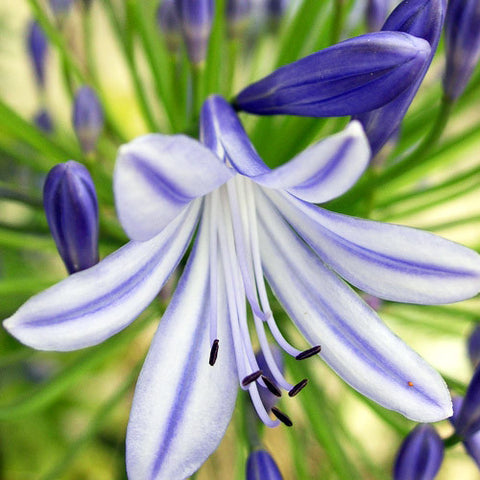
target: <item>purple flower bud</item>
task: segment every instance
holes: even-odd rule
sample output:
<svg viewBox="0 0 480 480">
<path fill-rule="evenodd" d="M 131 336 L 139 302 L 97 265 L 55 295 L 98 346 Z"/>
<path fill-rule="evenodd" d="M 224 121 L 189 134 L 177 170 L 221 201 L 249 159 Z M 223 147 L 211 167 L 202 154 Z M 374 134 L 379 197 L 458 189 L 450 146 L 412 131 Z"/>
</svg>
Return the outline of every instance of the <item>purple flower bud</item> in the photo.
<svg viewBox="0 0 480 480">
<path fill-rule="evenodd" d="M 163 0 L 157 11 L 157 23 L 165 39 L 168 50 L 173 53 L 177 53 L 179 51 L 181 39 L 181 26 L 176 7 L 175 0 Z"/>
<path fill-rule="evenodd" d="M 476 432 L 471 436 L 464 439 L 463 443 L 466 450 L 469 455 L 470 455 L 480 469 L 480 432 Z M 453 426 L 455 427 L 458 416 L 463 404 L 463 397 L 452 397 L 453 409 L 453 414 L 450 420 Z"/>
<path fill-rule="evenodd" d="M 264 387 L 259 384 L 258 389 L 262 402 L 267 412 L 271 410 L 274 405 L 279 401 L 279 397 L 273 394 L 269 389 Z M 274 385 L 278 387 L 274 381 L 274 377 L 265 359 L 263 352 L 259 351 L 255 356 L 260 370 L 263 372 L 263 375 L 270 379 Z M 282 352 L 276 345 L 271 345 L 271 349 L 274 360 L 281 372 L 283 373 L 284 367 Z"/>
<path fill-rule="evenodd" d="M 261 115 L 286 114 L 317 117 L 353 115 L 377 108 L 393 100 L 416 81 L 430 55 L 430 46 L 426 41 L 404 33 L 392 32 L 378 32 L 350 39 L 280 68 L 268 76 L 244 89 L 237 97 L 235 101 L 237 109 Z"/>
<path fill-rule="evenodd" d="M 377 153 L 399 127 L 429 67 L 434 54 L 436 50 L 442 29 L 446 5 L 446 0 L 404 0 L 392 13 L 388 18 L 382 29 L 384 31 L 393 31 L 404 32 L 426 40 L 431 45 L 431 52 L 414 82 L 394 100 L 381 108 L 360 115 L 356 117 L 362 124 L 369 140 L 373 157 Z"/>
<path fill-rule="evenodd" d="M 49 227 L 60 255 L 70 274 L 86 269 L 98 263 L 99 258 L 98 251 L 98 232 L 99 228 L 97 199 L 94 185 L 88 170 L 80 163 L 72 161 L 54 166 L 47 176 L 43 193 L 44 206 Z"/>
<path fill-rule="evenodd" d="M 366 18 L 368 29 L 369 31 L 374 32 L 380 30 L 385 21 L 386 20 L 391 3 L 391 0 L 367 0 L 366 13 Z"/>
<path fill-rule="evenodd" d="M 290 3 L 290 0 L 265 0 L 265 5 L 268 16 L 273 19 L 277 19 L 283 16 Z"/>
<path fill-rule="evenodd" d="M 469 358 L 475 370 L 480 363 L 480 326 L 478 323 L 470 335 L 467 341 L 467 347 Z"/>
<path fill-rule="evenodd" d="M 457 99 L 463 92 L 480 58 L 480 0 L 450 0 L 448 4 L 445 27 L 446 63 L 446 71 L 443 84 L 446 96 L 453 100 Z"/>
<path fill-rule="evenodd" d="M 214 0 L 175 0 L 178 15 L 180 19 L 188 56 L 191 62 L 196 65 L 201 63 L 205 60 L 212 26 L 215 7 Z"/>
<path fill-rule="evenodd" d="M 394 467 L 394 480 L 433 480 L 440 469 L 444 454 L 444 444 L 434 428 L 428 424 L 418 424 L 405 439 L 397 455 Z"/>
<path fill-rule="evenodd" d="M 471 380 L 466 394 L 463 403 L 462 407 L 458 414 L 458 417 L 456 421 L 456 433 L 463 438 L 467 438 L 480 430 L 480 369 L 477 369 Z"/>
<path fill-rule="evenodd" d="M 228 31 L 229 36 L 234 37 L 238 37 L 242 35 L 246 28 L 250 19 L 252 8 L 251 0 L 227 0 L 226 7 L 226 15 Z"/>
<path fill-rule="evenodd" d="M 275 462 L 269 453 L 265 450 L 255 450 L 250 453 L 247 461 L 246 474 L 246 480 L 282 480 L 282 476 Z"/>
<path fill-rule="evenodd" d="M 50 6 L 55 15 L 60 16 L 64 16 L 68 14 L 73 4 L 73 0 L 50 0 Z"/>
<path fill-rule="evenodd" d="M 42 108 L 34 115 L 33 121 L 37 128 L 44 132 L 44 133 L 49 134 L 53 132 L 53 123 L 50 115 L 46 109 Z"/>
<path fill-rule="evenodd" d="M 80 88 L 77 92 L 75 98 L 73 112 L 73 125 L 79 142 L 84 153 L 89 153 L 94 150 L 99 136 L 103 128 L 104 121 L 103 110 L 99 100 L 95 92 L 89 87 L 85 86 Z"/>
<path fill-rule="evenodd" d="M 38 85 L 43 88 L 45 85 L 45 63 L 48 46 L 47 39 L 42 28 L 35 20 L 29 23 L 27 38 L 27 44 L 29 53 L 36 79 Z"/>
</svg>

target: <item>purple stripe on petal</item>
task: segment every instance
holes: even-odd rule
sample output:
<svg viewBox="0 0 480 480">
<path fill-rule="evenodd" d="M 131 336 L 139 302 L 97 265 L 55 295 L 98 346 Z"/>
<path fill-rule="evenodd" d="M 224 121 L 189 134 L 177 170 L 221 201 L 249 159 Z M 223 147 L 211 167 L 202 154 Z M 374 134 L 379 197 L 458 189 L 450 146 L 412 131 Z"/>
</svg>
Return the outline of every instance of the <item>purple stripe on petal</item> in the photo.
<svg viewBox="0 0 480 480">
<path fill-rule="evenodd" d="M 395 410 L 416 421 L 432 422 L 448 417 L 451 413 L 451 401 L 445 384 L 439 374 L 387 328 L 373 311 L 343 282 L 326 267 L 291 229 L 260 191 L 256 197 L 260 221 L 260 245 L 264 269 L 268 282 L 293 321 L 312 345 L 321 345 L 322 349 L 320 356 L 349 384 L 361 393 L 387 408 Z"/>
<path fill-rule="evenodd" d="M 348 191 L 356 182 L 368 165 L 370 158 L 370 149 L 362 128 L 358 122 L 353 122 L 343 131 L 329 137 L 308 148 L 284 165 L 265 174 L 252 177 L 254 181 L 269 188 L 284 189 L 298 197 L 309 202 L 321 203 L 332 199 Z"/>
<path fill-rule="evenodd" d="M 469 298 L 480 290 L 480 256 L 474 251 L 430 233 L 408 227 L 365 220 L 334 213 L 303 202 L 285 194 L 269 191 L 268 195 L 293 227 L 322 259 L 349 282 L 366 292 L 384 299 L 411 303 L 428 304 L 438 304 L 449 303 Z"/>
<path fill-rule="evenodd" d="M 104 259 L 92 268 L 76 273 L 49 289 L 31 298 L 11 317 L 4 322 L 5 328 L 14 336 L 25 344 L 38 349 L 46 350 L 69 351 L 97 344 L 129 325 L 151 302 L 181 258 L 188 244 L 196 224 L 201 201 L 198 201 L 160 234 L 148 242 L 137 243 L 131 242 Z"/>
<path fill-rule="evenodd" d="M 121 223 L 131 239 L 141 241 L 148 240 L 161 231 L 185 208 L 192 199 L 203 196 L 223 184 L 236 173 L 225 165 L 211 151 L 195 140 L 182 135 L 171 135 L 151 134 L 139 138 L 121 147 L 116 163 L 114 175 L 114 189 L 117 211 Z"/>
<path fill-rule="evenodd" d="M 201 227 L 197 241 L 171 303 L 159 325 L 137 384 L 127 432 L 127 472 L 130 480 L 184 479 L 190 476 L 216 448 L 224 434 L 232 414 L 238 389 L 236 368 L 225 300 L 224 282 L 220 281 L 219 288 L 218 316 L 224 320 L 219 323 L 219 350 L 217 360 L 213 367 L 209 364 L 210 342 L 208 319 L 211 312 L 209 289 L 209 236 L 208 228 Z"/>
</svg>

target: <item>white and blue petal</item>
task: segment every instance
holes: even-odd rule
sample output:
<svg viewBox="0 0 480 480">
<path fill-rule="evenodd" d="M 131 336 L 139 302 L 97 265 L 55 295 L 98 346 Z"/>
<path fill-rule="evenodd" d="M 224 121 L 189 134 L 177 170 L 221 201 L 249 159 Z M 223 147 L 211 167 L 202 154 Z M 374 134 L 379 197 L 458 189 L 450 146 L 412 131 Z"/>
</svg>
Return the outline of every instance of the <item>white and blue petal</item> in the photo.
<svg viewBox="0 0 480 480">
<path fill-rule="evenodd" d="M 285 194 L 269 191 L 268 195 L 288 222 L 321 258 L 325 262 L 349 282 L 363 291 L 384 299 L 406 303 L 429 304 L 443 304 L 459 301 L 474 296 L 480 289 L 480 256 L 475 252 L 463 246 L 428 232 L 403 226 L 360 219 L 331 212 L 306 203 Z"/>
<path fill-rule="evenodd" d="M 45 350 L 68 351 L 98 344 L 126 327 L 145 309 L 154 298 L 183 255 L 197 222 L 201 200 L 198 200 L 158 235 L 147 242 L 130 242 L 91 268 L 74 274 L 43 292 L 31 298 L 12 316 L 3 323 L 4 327 L 21 342 L 36 349 Z"/>
<path fill-rule="evenodd" d="M 218 299 L 218 316 L 226 321 L 219 322 L 220 347 L 217 360 L 213 367 L 209 365 L 210 339 L 208 326 L 211 309 L 209 290 L 209 253 L 208 226 L 204 226 L 174 296 L 158 328 L 137 384 L 127 432 L 127 472 L 130 480 L 167 480 L 188 478 L 198 468 L 217 447 L 224 434 L 232 415 L 238 388 L 238 382 L 227 309 L 224 282 L 219 282 Z"/>
<path fill-rule="evenodd" d="M 321 356 L 339 376 L 359 392 L 383 406 L 401 413 L 412 420 L 423 422 L 433 422 L 449 417 L 453 411 L 447 387 L 438 373 L 385 326 L 377 315 L 339 278 L 335 275 L 293 231 L 261 193 L 256 196 L 260 219 L 260 244 L 265 274 L 272 289 L 300 331 L 312 345 L 322 345 Z"/>
<path fill-rule="evenodd" d="M 202 133 L 203 139 L 209 147 L 216 151 L 219 156 L 225 157 L 237 172 L 266 187 L 277 189 L 284 189 L 304 200 L 317 203 L 325 202 L 339 196 L 347 191 L 355 184 L 366 168 L 370 159 L 370 150 L 368 141 L 359 122 L 351 122 L 346 129 L 315 144 L 301 153 L 284 165 L 272 170 L 265 164 L 256 152 L 234 110 L 222 97 L 215 95 L 208 98 L 202 110 Z"/>
<path fill-rule="evenodd" d="M 117 158 L 114 175 L 114 189 L 117 211 L 120 222 L 131 240 L 143 241 L 148 240 L 158 233 L 182 211 L 193 199 L 202 196 L 220 186 L 235 174 L 234 170 L 227 168 L 215 154 L 197 141 L 183 135 L 150 134 L 139 138 L 121 147 Z"/>
<path fill-rule="evenodd" d="M 368 141 L 359 122 L 350 122 L 346 129 L 319 142 L 303 151 L 287 163 L 267 173 L 251 178 L 257 183 L 270 188 L 286 190 L 299 198 L 309 202 L 320 203 L 328 201 L 341 195 L 350 189 L 364 172 L 370 160 L 370 149 Z"/>
</svg>

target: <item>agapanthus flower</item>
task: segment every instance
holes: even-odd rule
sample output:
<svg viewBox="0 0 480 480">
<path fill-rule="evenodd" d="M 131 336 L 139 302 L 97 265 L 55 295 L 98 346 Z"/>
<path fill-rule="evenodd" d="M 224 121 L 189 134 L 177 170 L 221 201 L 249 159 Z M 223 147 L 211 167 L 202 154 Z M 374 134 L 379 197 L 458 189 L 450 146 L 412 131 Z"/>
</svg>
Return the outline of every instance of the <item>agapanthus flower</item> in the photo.
<svg viewBox="0 0 480 480">
<path fill-rule="evenodd" d="M 280 422 L 270 417 L 259 398 L 258 386 L 266 386 L 256 361 L 247 320 L 246 298 L 250 306 L 257 338 L 276 385 L 289 393 L 297 386 L 285 379 L 270 350 L 266 328 L 284 351 L 299 360 L 317 354 L 351 386 L 378 403 L 417 421 L 432 422 L 451 416 L 451 400 L 445 384 L 439 374 L 395 335 L 340 276 L 363 291 L 388 300 L 426 304 L 454 302 L 472 296 L 480 290 L 480 256 L 471 250 L 427 232 L 337 214 L 315 206 L 343 194 L 357 181 L 371 159 L 367 140 L 358 122 L 307 149 L 284 165 L 271 171 L 259 158 L 232 107 L 218 95 L 207 99 L 201 113 L 201 143 L 183 135 L 148 134 L 120 148 L 114 174 L 114 188 L 119 219 L 132 241 L 91 268 L 75 274 L 26 302 L 4 325 L 20 341 L 35 348 L 68 351 L 97 344 L 126 327 L 149 305 L 185 252 L 198 225 L 194 245 L 176 291 L 158 327 L 137 384 L 127 432 L 127 469 L 130 480 L 183 479 L 194 473 L 218 445 L 230 421 L 239 387 L 248 391 L 261 420 L 270 427 Z M 290 344 L 277 324 L 270 305 L 265 279 L 309 345 L 300 349 Z M 275 415 L 283 421 L 280 409 Z"/>
<path fill-rule="evenodd" d="M 480 431 L 476 431 L 476 432 L 469 436 L 463 438 L 463 444 L 467 452 L 470 456 L 475 462 L 478 468 L 480 469 Z M 458 415 L 462 408 L 464 399 L 463 397 L 456 396 L 452 398 L 453 408 L 453 414 L 450 418 L 450 422 L 453 424 L 454 428 L 458 419 Z"/>
</svg>

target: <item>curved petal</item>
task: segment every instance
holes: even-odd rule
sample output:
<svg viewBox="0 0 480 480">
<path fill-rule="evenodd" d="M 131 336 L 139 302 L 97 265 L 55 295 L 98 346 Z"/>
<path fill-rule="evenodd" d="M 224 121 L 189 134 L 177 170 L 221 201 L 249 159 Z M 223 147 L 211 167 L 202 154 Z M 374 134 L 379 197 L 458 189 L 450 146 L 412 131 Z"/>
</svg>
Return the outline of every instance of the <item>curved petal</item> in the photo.
<svg viewBox="0 0 480 480">
<path fill-rule="evenodd" d="M 201 123 L 202 141 L 212 150 L 216 152 L 218 156 L 222 158 L 226 155 L 229 162 L 238 173 L 249 177 L 253 177 L 270 171 L 269 167 L 265 164 L 256 151 L 242 125 L 236 113 L 230 104 L 222 97 L 218 95 L 211 95 L 204 103 L 201 113 Z"/>
<path fill-rule="evenodd" d="M 443 304 L 459 301 L 474 296 L 480 289 L 480 256 L 472 250 L 428 232 L 403 226 L 360 219 L 331 212 L 276 192 L 266 192 L 287 220 L 324 261 L 349 282 L 363 291 L 384 299 L 407 303 L 428 304 Z"/>
<path fill-rule="evenodd" d="M 147 242 L 131 242 L 107 257 L 95 266 L 72 275 L 52 287 L 28 300 L 13 316 L 4 321 L 3 325 L 10 333 L 23 343 L 36 349 L 45 350 L 68 351 L 98 344 L 128 326 L 151 302 L 181 258 L 188 244 L 196 224 L 201 201 L 199 200 L 154 238 Z"/>
<path fill-rule="evenodd" d="M 288 225 L 261 195 L 257 195 L 260 218 L 260 245 L 266 277 L 274 292 L 299 329 L 311 344 L 322 346 L 321 357 L 350 385 L 364 395 L 385 407 L 399 412 L 412 420 L 424 422 L 434 422 L 450 416 L 452 412 L 451 400 L 445 383 L 437 372 L 386 327 L 378 316 L 343 282 L 316 257 L 309 247 L 298 238 Z"/>
<path fill-rule="evenodd" d="M 149 134 L 120 147 L 114 174 L 114 190 L 117 210 L 120 221 L 126 232 L 132 240 L 141 241 L 148 240 L 158 233 L 170 222 L 195 198 L 202 196 L 226 182 L 236 173 L 228 168 L 208 149 L 196 141 L 183 135 L 173 135 Z"/>
<path fill-rule="evenodd" d="M 268 173 L 251 178 L 257 183 L 270 188 L 283 189 L 308 202 L 320 203 L 328 201 L 341 195 L 350 189 L 357 181 L 368 165 L 370 158 L 370 150 L 368 141 L 359 122 L 354 121 L 343 131 L 317 143 L 302 152 L 284 165 Z"/>
<path fill-rule="evenodd" d="M 197 244 L 170 304 L 158 328 L 137 384 L 127 432 L 127 472 L 130 480 L 167 480 L 188 478 L 199 467 L 216 448 L 224 434 L 233 412 L 238 386 L 231 335 L 225 303 L 226 295 L 221 282 L 219 293 L 219 318 L 224 319 L 219 324 L 220 347 L 217 361 L 213 367 L 209 365 L 210 343 L 208 320 L 210 313 L 210 302 L 208 273 L 209 259 L 207 228 L 202 229 Z"/>
</svg>

